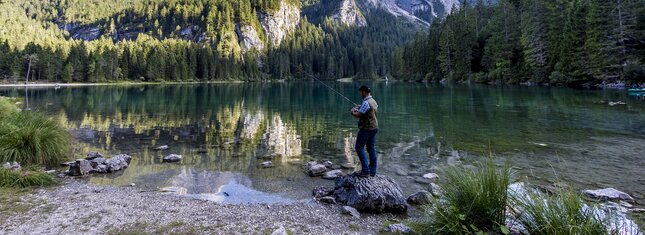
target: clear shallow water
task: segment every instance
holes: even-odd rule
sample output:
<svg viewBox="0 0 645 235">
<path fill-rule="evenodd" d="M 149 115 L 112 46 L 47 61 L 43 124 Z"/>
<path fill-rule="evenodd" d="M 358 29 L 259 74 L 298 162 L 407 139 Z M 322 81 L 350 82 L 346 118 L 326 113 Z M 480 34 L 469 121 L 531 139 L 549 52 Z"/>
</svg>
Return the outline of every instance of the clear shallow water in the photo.
<svg viewBox="0 0 645 235">
<path fill-rule="evenodd" d="M 93 176 L 91 182 L 102 184 L 126 185 L 133 183 L 140 187 L 156 190 L 170 186 L 179 194 L 199 198 L 234 203 L 258 202 L 285 203 L 309 198 L 312 187 L 332 182 L 306 176 L 301 165 L 310 160 L 330 160 L 337 164 L 358 162 L 353 151 L 353 137 L 356 131 L 355 120 L 348 114 L 352 105 L 318 83 L 302 83 L 105 86 L 52 89 L 32 89 L 28 90 L 30 107 L 60 118 L 78 140 L 76 157 L 81 157 L 86 151 L 98 151 L 111 154 L 128 153 L 134 156 L 130 168 L 118 174 Z M 491 154 L 499 161 L 509 161 L 519 169 L 520 177 L 539 183 L 565 182 L 578 188 L 614 187 L 632 194 L 643 204 L 645 183 L 645 102 L 622 91 L 578 90 L 562 88 L 470 86 L 463 85 L 447 86 L 413 83 L 370 83 L 379 104 L 379 130 L 377 147 L 379 151 L 381 173 L 394 176 L 408 194 L 426 187 L 414 182 L 414 176 L 399 176 L 396 172 L 425 173 L 458 161 L 469 165 Z M 359 102 L 357 88 L 362 84 L 328 82 L 334 87 Z M 169 153 L 181 154 L 185 157 L 180 164 L 163 164 L 160 158 Z M 1 88 L 0 95 L 25 96 L 24 89 Z M 440 150 L 453 149 L 460 151 L 459 158 L 445 154 L 434 155 L 438 145 Z M 273 153 L 274 168 L 263 169 L 258 165 Z M 151 149 L 159 145 L 170 145 L 169 151 L 158 152 Z M 608 101 L 625 101 L 627 105 L 608 106 Z"/>
</svg>

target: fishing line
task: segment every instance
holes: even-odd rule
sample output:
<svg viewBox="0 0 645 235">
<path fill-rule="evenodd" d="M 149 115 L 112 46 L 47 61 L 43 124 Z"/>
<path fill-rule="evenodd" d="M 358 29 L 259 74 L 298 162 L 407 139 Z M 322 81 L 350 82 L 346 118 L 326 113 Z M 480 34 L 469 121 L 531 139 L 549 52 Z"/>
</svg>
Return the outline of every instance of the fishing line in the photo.
<svg viewBox="0 0 645 235">
<path fill-rule="evenodd" d="M 355 105 L 356 106 L 358 106 L 358 104 L 357 104 L 350 99 L 345 96 L 341 93 L 329 86 L 320 80 L 315 77 L 316 76 L 310 76 L 314 79 L 318 81 L 324 85 L 324 86 L 333 91 L 342 97 L 346 100 Z"/>
</svg>

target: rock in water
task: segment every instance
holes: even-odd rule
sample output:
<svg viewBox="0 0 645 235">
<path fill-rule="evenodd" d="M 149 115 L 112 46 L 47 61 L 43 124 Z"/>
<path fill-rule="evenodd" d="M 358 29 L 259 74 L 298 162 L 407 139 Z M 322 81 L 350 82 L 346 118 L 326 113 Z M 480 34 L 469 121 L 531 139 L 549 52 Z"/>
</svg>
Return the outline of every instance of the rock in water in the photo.
<svg viewBox="0 0 645 235">
<path fill-rule="evenodd" d="M 337 203 L 334 197 L 332 196 L 325 196 L 318 199 L 321 202 L 331 204 L 335 204 Z"/>
<path fill-rule="evenodd" d="M 398 234 L 406 234 L 411 233 L 412 230 L 407 226 L 401 223 L 397 223 L 399 224 L 394 224 L 388 225 L 385 229 L 386 232 Z"/>
<path fill-rule="evenodd" d="M 327 168 L 322 164 L 313 164 L 309 166 L 307 171 L 310 176 L 314 177 L 323 175 L 327 170 Z"/>
<path fill-rule="evenodd" d="M 351 163 L 345 163 L 341 165 L 341 168 L 346 169 L 355 169 L 355 165 Z"/>
<path fill-rule="evenodd" d="M 87 155 L 86 160 L 92 160 L 97 158 L 101 158 L 104 156 L 101 153 L 97 152 L 89 152 Z"/>
<path fill-rule="evenodd" d="M 617 190 L 613 188 L 604 188 L 606 189 L 590 190 L 584 190 L 583 193 L 587 196 L 593 198 L 604 200 L 615 200 L 634 201 L 634 199 L 628 194 L 624 192 Z"/>
<path fill-rule="evenodd" d="M 343 174 L 341 170 L 333 170 L 325 173 L 322 177 L 324 179 L 335 179 L 342 176 Z"/>
<path fill-rule="evenodd" d="M 90 161 L 85 159 L 79 159 L 74 162 L 74 163 L 70 165 L 69 171 L 69 175 L 74 176 L 78 176 L 90 174 L 94 169 L 91 165 Z"/>
<path fill-rule="evenodd" d="M 344 206 L 341 208 L 341 212 L 344 214 L 348 214 L 355 218 L 360 218 L 360 214 L 355 208 L 348 206 Z"/>
<path fill-rule="evenodd" d="M 163 158 L 163 162 L 178 162 L 182 160 L 182 156 L 177 154 L 171 154 Z"/>
<path fill-rule="evenodd" d="M 421 191 L 411 195 L 407 198 L 407 203 L 417 205 L 425 205 L 430 203 L 430 197 L 429 195 L 430 193 L 426 191 Z"/>
<path fill-rule="evenodd" d="M 433 182 L 438 179 L 439 179 L 439 175 L 438 175 L 434 173 L 428 173 L 421 176 L 425 179 L 428 179 L 432 181 Z"/>
<path fill-rule="evenodd" d="M 167 145 L 161 145 L 163 146 L 159 146 L 154 149 L 158 151 L 163 151 L 169 149 L 169 146 Z"/>
<path fill-rule="evenodd" d="M 262 162 L 261 165 L 263 168 L 269 168 L 273 166 L 273 165 L 271 161 L 264 161 L 266 162 Z"/>
<path fill-rule="evenodd" d="M 408 205 L 399 185 L 390 178 L 383 175 L 378 175 L 374 177 L 359 177 L 355 175 L 348 175 L 338 178 L 335 182 L 334 195 L 338 203 L 356 208 L 358 211 L 381 212 L 403 213 L 407 211 Z"/>
<path fill-rule="evenodd" d="M 107 166 L 107 172 L 110 172 L 108 173 L 119 171 L 123 169 L 127 168 L 131 160 L 131 156 L 130 156 L 126 154 L 119 154 L 121 155 L 117 155 L 113 156 L 105 161 L 105 165 Z"/>
<path fill-rule="evenodd" d="M 332 168 L 333 164 L 331 161 L 325 161 L 324 160 L 323 165 L 325 165 L 325 167 L 330 168 Z"/>
</svg>

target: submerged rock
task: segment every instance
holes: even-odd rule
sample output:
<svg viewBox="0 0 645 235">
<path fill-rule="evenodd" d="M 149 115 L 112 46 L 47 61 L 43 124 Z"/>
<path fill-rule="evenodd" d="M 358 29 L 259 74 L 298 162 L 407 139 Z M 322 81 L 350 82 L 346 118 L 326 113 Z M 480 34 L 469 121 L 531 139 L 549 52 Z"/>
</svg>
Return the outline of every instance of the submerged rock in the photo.
<svg viewBox="0 0 645 235">
<path fill-rule="evenodd" d="M 426 191 L 420 191 L 409 196 L 406 201 L 407 201 L 407 203 L 415 205 L 425 205 L 430 203 L 430 193 Z"/>
<path fill-rule="evenodd" d="M 174 154 L 170 154 L 163 158 L 163 162 L 178 162 L 182 160 L 182 155 Z"/>
<path fill-rule="evenodd" d="M 343 174 L 341 170 L 333 170 L 331 171 L 325 172 L 323 176 L 321 177 L 324 179 L 335 179 L 342 176 Z"/>
<path fill-rule="evenodd" d="M 584 190 L 583 192 L 586 196 L 597 199 L 606 200 L 615 200 L 634 201 L 634 199 L 628 194 L 624 192 L 617 190 L 613 188 L 604 188 L 606 189 L 590 190 Z"/>
<path fill-rule="evenodd" d="M 335 185 L 333 194 L 337 202 L 341 204 L 353 207 L 360 211 L 380 212 L 403 213 L 407 211 L 408 205 L 399 185 L 390 178 L 383 175 L 379 175 L 372 177 L 361 177 L 354 175 L 348 175 L 339 178 L 335 181 Z"/>
<path fill-rule="evenodd" d="M 385 231 L 389 233 L 402 234 L 407 234 L 412 232 L 411 228 L 401 223 L 397 223 L 399 224 L 394 224 L 388 225 L 385 229 Z"/>
<path fill-rule="evenodd" d="M 341 209 L 342 214 L 348 214 L 355 218 L 360 218 L 360 214 L 355 208 L 348 206 L 343 206 Z"/>
</svg>

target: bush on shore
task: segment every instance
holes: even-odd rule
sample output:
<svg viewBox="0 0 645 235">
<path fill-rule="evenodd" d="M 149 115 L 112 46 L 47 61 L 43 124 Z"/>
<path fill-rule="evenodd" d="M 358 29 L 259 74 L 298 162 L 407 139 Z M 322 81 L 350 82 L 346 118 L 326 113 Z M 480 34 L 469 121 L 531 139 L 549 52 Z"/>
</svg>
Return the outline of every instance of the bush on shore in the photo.
<svg viewBox="0 0 645 235">
<path fill-rule="evenodd" d="M 411 224 L 419 234 L 468 234 L 482 232 L 507 230 L 504 226 L 505 220 L 505 212 L 508 199 L 507 190 L 514 173 L 508 166 L 498 168 L 493 161 L 489 160 L 476 169 L 471 170 L 457 167 L 450 167 L 444 170 L 442 179 L 439 184 L 443 190 L 443 196 L 428 208 L 426 217 Z"/>
<path fill-rule="evenodd" d="M 35 169 L 17 170 L 8 169 L 0 168 L 0 188 L 23 188 L 45 186 L 50 186 L 56 184 L 55 178 L 49 174 Z"/>
<path fill-rule="evenodd" d="M 553 195 L 549 195 L 532 192 L 522 195 L 517 195 L 512 198 L 513 210 L 516 218 L 527 230 L 531 234 L 583 234 L 594 235 L 617 234 L 619 233 L 607 227 L 611 215 L 600 218 L 596 211 L 599 209 L 594 205 L 587 205 L 578 194 L 570 190 L 563 189 Z"/>
<path fill-rule="evenodd" d="M 45 116 L 40 113 L 31 111 L 29 112 L 14 112 L 0 119 L 0 162 L 18 162 L 24 165 L 34 165 L 53 166 L 59 163 L 64 157 L 70 153 L 71 147 L 71 136 L 67 130 L 61 126 L 54 120 Z"/>
</svg>

